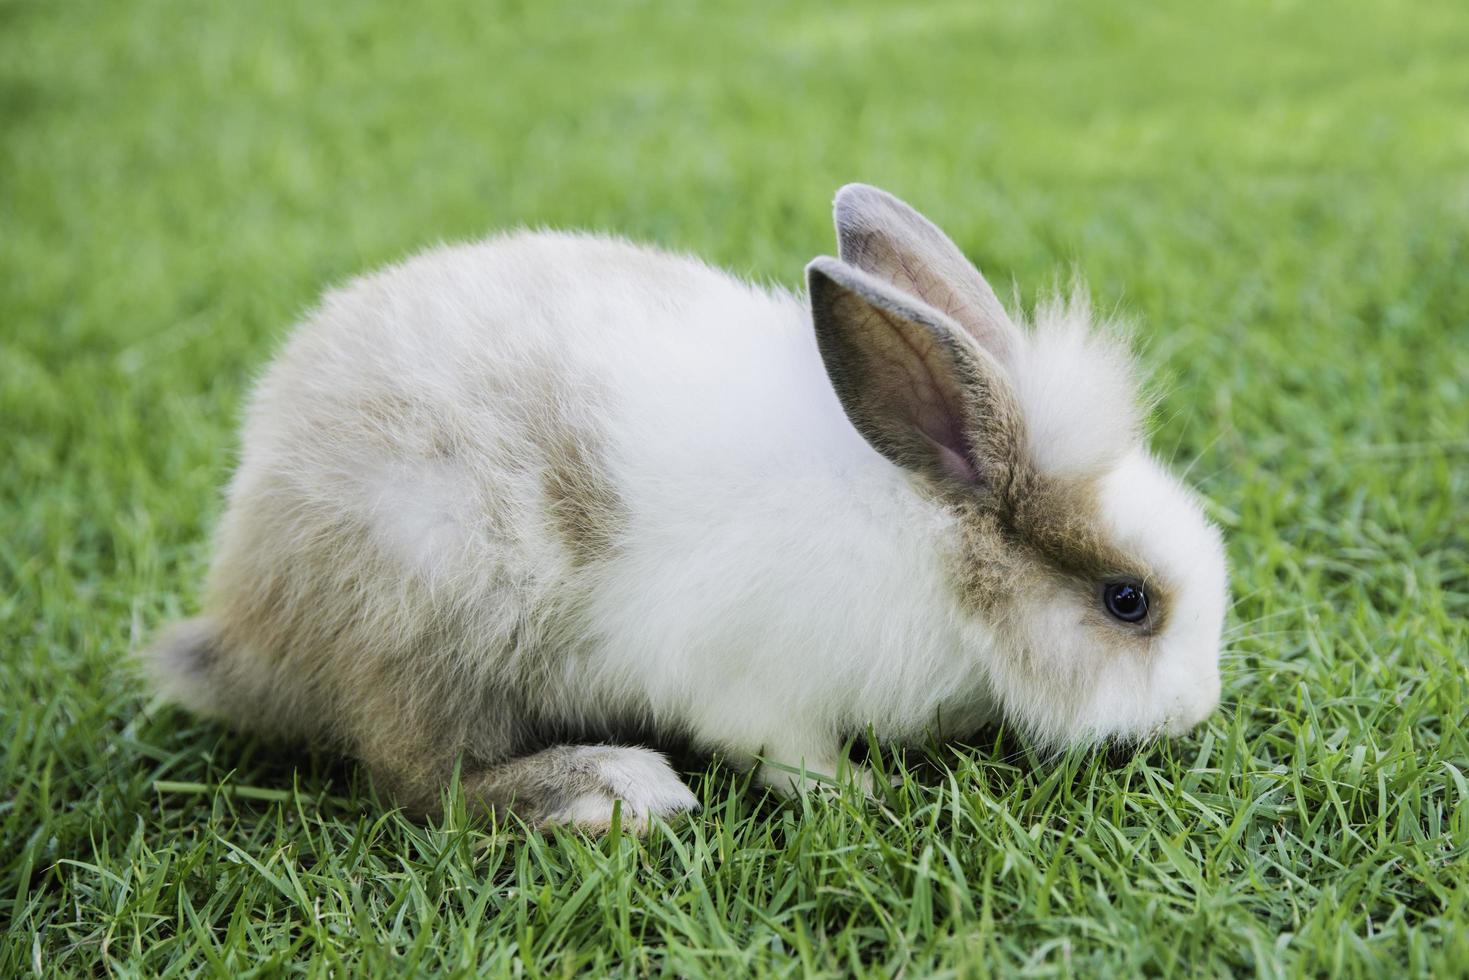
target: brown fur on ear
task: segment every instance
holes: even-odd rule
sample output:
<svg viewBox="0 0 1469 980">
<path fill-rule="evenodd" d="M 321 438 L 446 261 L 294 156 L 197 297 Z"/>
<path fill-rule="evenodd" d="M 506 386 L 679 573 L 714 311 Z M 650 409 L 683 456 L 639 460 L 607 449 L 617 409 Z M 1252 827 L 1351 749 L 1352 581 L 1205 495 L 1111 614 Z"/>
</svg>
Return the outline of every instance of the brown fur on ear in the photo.
<svg viewBox="0 0 1469 980">
<path fill-rule="evenodd" d="M 1008 382 L 999 366 L 945 315 L 836 259 L 821 257 L 808 266 L 811 307 L 818 345 L 833 387 L 853 425 L 875 449 L 897 465 L 945 483 L 1001 489 L 1023 443 L 1023 422 Z"/>
<path fill-rule="evenodd" d="M 839 190 L 833 206 L 841 260 L 920 299 L 953 319 L 1002 364 L 1012 357 L 1018 333 L 988 282 L 945 233 L 905 202 L 877 188 L 861 184 L 848 184 Z"/>
</svg>

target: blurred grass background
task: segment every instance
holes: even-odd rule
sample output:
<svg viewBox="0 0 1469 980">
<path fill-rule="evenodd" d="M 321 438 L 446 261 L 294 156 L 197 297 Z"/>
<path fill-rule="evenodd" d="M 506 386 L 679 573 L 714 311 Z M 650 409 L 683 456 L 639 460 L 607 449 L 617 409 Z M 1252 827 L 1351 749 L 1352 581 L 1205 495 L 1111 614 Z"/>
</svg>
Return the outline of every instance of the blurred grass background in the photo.
<svg viewBox="0 0 1469 980">
<path fill-rule="evenodd" d="M 0 801 L 0 973 L 331 972 L 914 973 L 1462 974 L 1469 959 L 1469 673 L 1469 8 L 1458 2 L 1027 3 L 345 3 L 0 0 Z M 1102 305 L 1141 320 L 1145 359 L 1160 381 L 1155 446 L 1204 487 L 1229 535 L 1235 579 L 1224 711 L 1201 733 L 1141 758 L 1017 766 L 993 743 L 890 760 L 905 776 L 881 808 L 850 800 L 776 804 L 717 768 L 695 782 L 708 812 L 643 842 L 521 837 L 455 816 L 426 830 L 379 810 L 351 767 L 258 744 L 151 703 L 122 659 L 162 620 L 192 609 L 244 392 L 290 324 L 327 285 L 432 243 L 520 224 L 594 227 L 695 252 L 742 274 L 794 286 L 808 257 L 833 250 L 828 201 L 850 179 L 884 185 L 936 218 L 997 283 L 1016 282 L 1026 303 L 1075 266 Z"/>
</svg>

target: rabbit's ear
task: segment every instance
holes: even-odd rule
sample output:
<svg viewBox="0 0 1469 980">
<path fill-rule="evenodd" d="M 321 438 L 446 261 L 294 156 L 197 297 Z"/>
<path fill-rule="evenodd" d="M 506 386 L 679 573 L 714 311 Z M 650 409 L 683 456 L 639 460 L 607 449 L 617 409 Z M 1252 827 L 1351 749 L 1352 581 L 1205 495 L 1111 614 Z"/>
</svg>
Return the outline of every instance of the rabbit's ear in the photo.
<svg viewBox="0 0 1469 980">
<path fill-rule="evenodd" d="M 874 448 L 896 464 L 944 482 L 1003 487 L 1006 473 L 1015 463 L 1023 434 L 1019 408 L 1003 369 L 948 316 L 835 258 L 819 257 L 807 267 L 811 307 L 818 346 L 834 390 L 853 425 Z"/>
<path fill-rule="evenodd" d="M 833 206 L 841 260 L 920 299 L 951 317 L 1000 362 L 1007 363 L 1019 341 L 1019 334 L 983 275 L 939 228 L 903 201 L 877 188 L 862 184 L 849 184 L 839 189 Z"/>
</svg>

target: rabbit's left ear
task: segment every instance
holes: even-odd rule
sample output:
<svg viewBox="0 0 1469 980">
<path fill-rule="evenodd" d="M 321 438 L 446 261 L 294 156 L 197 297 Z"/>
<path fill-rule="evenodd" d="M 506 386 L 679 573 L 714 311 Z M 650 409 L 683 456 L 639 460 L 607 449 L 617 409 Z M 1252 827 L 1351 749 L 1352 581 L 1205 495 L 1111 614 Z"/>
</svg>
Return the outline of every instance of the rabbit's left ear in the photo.
<svg viewBox="0 0 1469 980">
<path fill-rule="evenodd" d="M 807 268 L 812 317 L 818 346 L 830 382 L 849 420 L 874 449 L 898 465 L 944 485 L 958 485 L 1002 493 L 1016 468 L 1023 426 L 1018 405 L 1002 368 L 945 314 L 879 280 L 834 258 L 818 257 Z"/>
<path fill-rule="evenodd" d="M 938 227 L 900 199 L 872 186 L 853 183 L 839 189 L 833 206 L 841 260 L 926 302 L 930 306 L 948 315 L 1001 364 L 1008 364 L 1021 338 L 994 292 L 981 273 Z"/>
</svg>

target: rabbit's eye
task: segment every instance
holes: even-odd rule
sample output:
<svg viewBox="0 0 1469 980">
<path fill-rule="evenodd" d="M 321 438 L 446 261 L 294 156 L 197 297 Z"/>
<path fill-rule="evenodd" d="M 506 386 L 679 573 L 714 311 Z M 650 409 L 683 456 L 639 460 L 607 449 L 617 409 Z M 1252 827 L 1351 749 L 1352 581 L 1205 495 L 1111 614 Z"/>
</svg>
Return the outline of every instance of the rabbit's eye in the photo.
<svg viewBox="0 0 1469 980">
<path fill-rule="evenodd" d="M 1118 620 L 1129 623 L 1135 623 L 1144 619 L 1148 611 L 1148 598 L 1141 585 L 1133 582 L 1116 582 L 1104 586 L 1103 599 L 1108 613 Z"/>
</svg>

